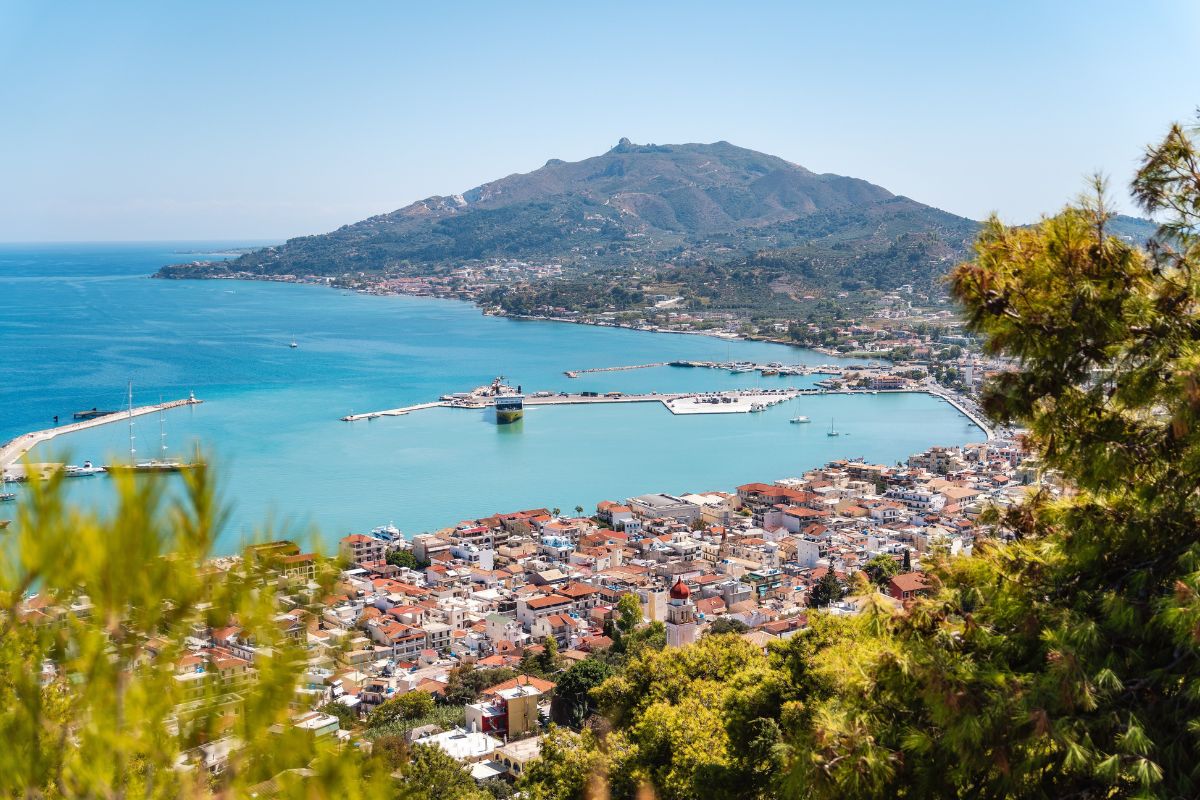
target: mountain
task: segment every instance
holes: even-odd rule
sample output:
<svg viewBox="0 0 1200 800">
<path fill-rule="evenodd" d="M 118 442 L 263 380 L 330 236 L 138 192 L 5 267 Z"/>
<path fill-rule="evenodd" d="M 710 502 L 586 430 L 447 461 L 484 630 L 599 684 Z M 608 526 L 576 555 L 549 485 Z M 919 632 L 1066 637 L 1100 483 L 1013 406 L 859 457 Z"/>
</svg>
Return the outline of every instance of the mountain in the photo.
<svg viewBox="0 0 1200 800">
<path fill-rule="evenodd" d="M 398 272 L 416 274 L 477 261 L 516 260 L 560 263 L 567 269 L 583 270 L 642 263 L 654 265 L 733 259 L 779 251 L 789 261 L 851 264 L 864 253 L 877 260 L 900 249 L 908 259 L 914 237 L 923 242 L 922 265 L 931 268 L 963 253 L 977 227 L 975 223 L 895 194 L 861 179 L 814 172 L 779 158 L 721 142 L 710 144 L 636 145 L 625 139 L 602 155 L 575 162 L 552 159 L 539 169 L 486 183 L 459 195 L 435 196 L 321 235 L 302 237 L 219 264 L 171 266 L 159 273 L 166 278 L 229 272 L 275 275 L 340 275 L 352 272 Z"/>
</svg>

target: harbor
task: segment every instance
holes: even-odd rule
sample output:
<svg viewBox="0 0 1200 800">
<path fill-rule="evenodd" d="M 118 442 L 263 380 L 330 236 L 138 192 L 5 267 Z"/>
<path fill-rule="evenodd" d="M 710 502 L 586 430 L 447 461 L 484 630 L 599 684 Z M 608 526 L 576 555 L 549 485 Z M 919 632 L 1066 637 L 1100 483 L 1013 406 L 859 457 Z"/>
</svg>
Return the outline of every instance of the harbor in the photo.
<svg viewBox="0 0 1200 800">
<path fill-rule="evenodd" d="M 845 395 L 908 394 L 914 393 L 929 395 L 948 403 L 980 429 L 989 441 L 997 438 L 998 434 L 978 410 L 962 398 L 932 384 L 918 384 L 901 388 L 817 388 L 739 389 L 704 392 L 683 392 L 667 393 L 581 392 L 575 393 L 542 391 L 522 397 L 524 406 L 544 406 L 634 403 L 658 403 L 675 415 L 746 413 L 758 412 L 775 405 L 806 396 Z M 378 411 L 342 416 L 344 422 L 368 421 L 382 417 L 395 417 L 433 408 L 452 408 L 478 410 L 494 406 L 497 400 L 515 396 L 516 392 L 495 383 L 488 386 L 479 387 L 471 392 L 445 396 L 437 401 Z"/>
<path fill-rule="evenodd" d="M 126 421 L 137 417 L 165 412 L 180 407 L 197 405 L 204 402 L 190 395 L 186 398 L 157 404 L 142 406 L 123 411 L 87 418 L 77 422 L 24 434 L 12 439 L 0 446 L 0 473 L 10 480 L 21 480 L 26 477 L 24 467 L 20 463 L 27 453 L 37 446 L 61 436 L 120 421 Z M 58 465 L 45 464 L 38 466 L 43 470 L 57 468 Z"/>
</svg>

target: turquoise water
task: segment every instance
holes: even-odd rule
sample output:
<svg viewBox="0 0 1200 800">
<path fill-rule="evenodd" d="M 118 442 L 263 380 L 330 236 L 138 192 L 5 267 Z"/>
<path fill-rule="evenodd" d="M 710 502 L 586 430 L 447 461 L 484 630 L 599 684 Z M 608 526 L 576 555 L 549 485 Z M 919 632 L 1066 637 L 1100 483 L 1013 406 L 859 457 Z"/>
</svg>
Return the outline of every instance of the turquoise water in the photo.
<svg viewBox="0 0 1200 800">
<path fill-rule="evenodd" d="M 495 512 L 535 506 L 591 509 L 597 501 L 651 491 L 676 492 L 731 488 L 739 483 L 785 477 L 840 456 L 892 462 L 929 446 L 982 440 L 982 432 L 949 406 L 924 394 L 806 397 L 754 414 L 676 417 L 657 404 L 529 408 L 521 423 L 496 427 L 484 412 L 442 408 L 352 424 L 338 421 L 342 415 L 429 401 L 446 392 L 469 390 L 500 374 L 530 390 L 661 391 L 807 385 L 809 380 L 668 367 L 565 378 L 563 370 L 686 359 L 738 359 L 817 364 L 832 360 L 820 354 L 778 345 L 485 317 L 469 304 L 435 299 L 355 295 L 319 287 L 249 282 L 148 280 L 155 268 L 216 246 L 175 244 L 0 246 L 0 439 L 50 426 L 56 413 L 66 421 L 78 408 L 120 408 L 131 380 L 137 404 L 194 393 L 206 403 L 166 414 L 167 443 L 179 454 L 199 442 L 219 464 L 223 495 L 233 508 L 221 547 L 228 551 L 269 520 L 276 527 L 320 530 L 325 540 L 392 521 L 410 534 Z M 34 451 L 34 459 L 103 460 L 128 454 L 128 428 L 121 422 L 66 436 Z M 110 501 L 106 478 L 72 480 L 71 497 L 102 508 Z M 134 425 L 141 456 L 158 448 L 157 419 L 142 416 Z M 812 417 L 811 426 L 787 423 L 797 413 Z M 825 437 L 831 417 L 845 436 Z M 0 506 L 0 519 L 13 516 L 13 505 Z"/>
</svg>

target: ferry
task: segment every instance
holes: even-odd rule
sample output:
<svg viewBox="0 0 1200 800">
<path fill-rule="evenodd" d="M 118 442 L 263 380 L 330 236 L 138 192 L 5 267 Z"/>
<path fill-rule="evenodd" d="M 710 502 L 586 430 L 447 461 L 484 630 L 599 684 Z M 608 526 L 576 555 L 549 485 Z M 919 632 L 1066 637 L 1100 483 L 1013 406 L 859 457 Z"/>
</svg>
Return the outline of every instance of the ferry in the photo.
<svg viewBox="0 0 1200 800">
<path fill-rule="evenodd" d="M 504 395 L 495 397 L 495 408 L 496 420 L 498 424 L 510 424 L 523 418 L 524 410 L 524 396 L 520 394 Z"/>
</svg>

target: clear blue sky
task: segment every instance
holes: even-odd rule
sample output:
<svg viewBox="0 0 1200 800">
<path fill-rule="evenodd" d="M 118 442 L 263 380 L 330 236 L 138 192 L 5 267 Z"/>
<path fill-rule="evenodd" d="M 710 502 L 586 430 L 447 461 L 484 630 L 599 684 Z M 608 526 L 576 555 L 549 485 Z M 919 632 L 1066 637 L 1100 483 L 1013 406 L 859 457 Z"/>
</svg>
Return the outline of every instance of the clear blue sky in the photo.
<svg viewBox="0 0 1200 800">
<path fill-rule="evenodd" d="M 1119 200 L 1143 147 L 1200 104 L 1200 4 L 1191 0 L 1127 2 L 988 2 L 768 3 L 380 2 L 0 2 L 0 241 L 277 238 L 324 231 L 432 194 L 455 193 L 506 174 L 534 169 L 552 157 L 575 160 L 603 152 L 624 135 L 636 142 L 731 141 L 822 171 L 858 176 L 949 211 L 978 218 L 994 210 L 1010 221 L 1027 221 L 1061 206 L 1095 169 L 1110 174 Z"/>
</svg>

